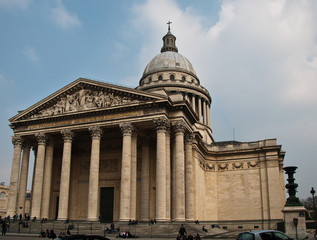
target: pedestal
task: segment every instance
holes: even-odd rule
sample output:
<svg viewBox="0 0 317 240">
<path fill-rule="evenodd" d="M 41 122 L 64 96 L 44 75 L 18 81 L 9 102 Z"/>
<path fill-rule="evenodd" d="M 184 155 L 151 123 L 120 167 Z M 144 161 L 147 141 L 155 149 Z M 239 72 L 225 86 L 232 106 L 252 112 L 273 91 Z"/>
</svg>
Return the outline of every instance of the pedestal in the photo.
<svg viewBox="0 0 317 240">
<path fill-rule="evenodd" d="M 284 214 L 284 219 L 285 231 L 286 235 L 295 239 L 304 239 L 307 235 L 306 228 L 305 211 L 306 211 L 305 207 L 301 206 L 285 206 L 283 210 L 282 211 Z M 297 221 L 297 235 L 296 232 L 296 228 L 294 223 L 296 223 Z"/>
</svg>

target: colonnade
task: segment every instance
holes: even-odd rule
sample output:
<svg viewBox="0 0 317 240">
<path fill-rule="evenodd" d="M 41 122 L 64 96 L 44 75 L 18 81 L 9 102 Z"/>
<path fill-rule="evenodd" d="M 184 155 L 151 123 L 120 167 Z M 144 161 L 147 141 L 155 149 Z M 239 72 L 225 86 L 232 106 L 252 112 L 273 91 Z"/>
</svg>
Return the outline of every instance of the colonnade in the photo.
<svg viewBox="0 0 317 240">
<path fill-rule="evenodd" d="M 170 123 L 164 118 L 153 120 L 156 132 L 156 180 L 155 217 L 157 221 L 168 221 L 173 220 L 177 221 L 194 220 L 192 174 L 193 170 L 192 161 L 192 134 L 186 133 L 185 125 L 181 121 Z M 122 134 L 122 153 L 119 220 L 124 221 L 137 218 L 137 144 L 138 139 L 136 130 L 131 123 L 121 123 L 120 127 Z M 34 174 L 32 186 L 31 217 L 44 218 L 49 218 L 49 209 L 50 203 L 54 148 L 54 142 L 50 135 L 41 132 L 34 135 L 37 141 L 36 154 L 34 165 Z M 14 146 L 7 215 L 24 214 L 25 196 L 26 192 L 31 144 L 27 139 L 20 136 L 13 136 L 12 141 Z M 103 130 L 97 126 L 89 127 L 91 138 L 91 150 L 89 176 L 88 196 L 87 221 L 99 221 L 98 209 L 99 193 L 99 179 L 100 145 Z M 70 194 L 71 152 L 74 133 L 70 128 L 60 132 L 63 137 L 63 147 L 58 208 L 58 220 L 65 220 L 69 218 L 68 214 Z M 150 217 L 150 163 L 150 150 L 149 139 L 145 137 L 141 143 L 141 158 L 142 162 L 140 192 L 140 221 L 148 221 Z M 173 154 L 171 154 L 171 146 L 173 146 Z M 172 126 L 173 136 L 170 132 Z M 21 157 L 22 155 L 22 162 L 20 167 Z"/>
<path fill-rule="evenodd" d="M 210 106 L 210 102 L 206 99 L 202 97 L 199 95 L 188 93 L 183 93 L 185 94 L 185 98 L 190 104 L 195 113 L 197 114 L 199 118 L 199 122 L 204 124 L 210 127 L 211 125 L 211 119 Z"/>
</svg>

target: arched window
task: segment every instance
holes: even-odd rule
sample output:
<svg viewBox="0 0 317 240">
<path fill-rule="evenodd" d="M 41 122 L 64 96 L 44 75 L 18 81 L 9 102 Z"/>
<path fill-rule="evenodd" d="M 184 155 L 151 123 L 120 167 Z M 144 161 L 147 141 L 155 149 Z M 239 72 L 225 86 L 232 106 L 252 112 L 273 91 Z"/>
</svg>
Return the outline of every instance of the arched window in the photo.
<svg viewBox="0 0 317 240">
<path fill-rule="evenodd" d="M 169 39 L 167 39 L 166 42 L 166 44 L 169 44 Z"/>
<path fill-rule="evenodd" d="M 182 81 L 186 81 L 186 77 L 184 76 L 182 76 Z"/>
<path fill-rule="evenodd" d="M 4 199 L 5 197 L 5 192 L 1 192 L 0 195 L 0 199 Z"/>
<path fill-rule="evenodd" d="M 175 78 L 175 77 L 172 73 L 170 76 L 170 80 L 174 80 Z"/>
<path fill-rule="evenodd" d="M 161 74 L 160 76 L 159 74 L 158 80 L 162 80 L 163 79 Z"/>
</svg>

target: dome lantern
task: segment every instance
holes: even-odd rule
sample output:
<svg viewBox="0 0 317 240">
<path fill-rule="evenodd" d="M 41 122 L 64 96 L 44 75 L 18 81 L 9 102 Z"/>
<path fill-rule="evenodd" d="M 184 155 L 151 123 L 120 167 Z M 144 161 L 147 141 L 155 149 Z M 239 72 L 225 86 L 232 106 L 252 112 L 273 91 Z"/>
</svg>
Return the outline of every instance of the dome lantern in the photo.
<svg viewBox="0 0 317 240">
<path fill-rule="evenodd" d="M 162 38 L 163 42 L 163 47 L 161 49 L 161 53 L 168 51 L 177 52 L 178 52 L 178 47 L 177 49 L 175 42 L 176 44 L 176 37 L 171 33 L 170 28 L 170 24 L 173 23 L 169 21 L 167 24 L 168 24 L 168 31 L 166 35 Z"/>
</svg>

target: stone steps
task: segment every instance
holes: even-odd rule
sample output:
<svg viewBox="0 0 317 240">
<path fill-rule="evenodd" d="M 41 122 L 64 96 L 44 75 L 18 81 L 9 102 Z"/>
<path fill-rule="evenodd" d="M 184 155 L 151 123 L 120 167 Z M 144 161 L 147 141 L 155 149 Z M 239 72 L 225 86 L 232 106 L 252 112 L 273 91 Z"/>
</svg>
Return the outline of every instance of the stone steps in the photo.
<svg viewBox="0 0 317 240">
<path fill-rule="evenodd" d="M 64 221 L 49 221 L 42 223 L 39 221 L 34 222 L 30 221 L 28 223 L 28 228 L 24 228 L 16 222 L 14 223 L 11 221 L 9 232 L 14 233 L 18 233 L 39 234 L 41 230 L 46 231 L 46 229 L 53 229 L 57 235 L 62 231 L 66 232 L 68 225 L 73 223 L 74 227 L 70 232 L 73 234 L 93 234 L 104 235 L 104 231 L 105 227 L 110 228 L 110 224 L 101 223 L 97 222 L 73 221 L 72 220 L 70 224 L 65 224 Z M 167 223 L 159 223 L 154 225 L 150 225 L 147 223 L 140 223 L 136 225 L 130 225 L 126 223 L 115 223 L 115 226 L 120 228 L 120 231 L 129 231 L 131 234 L 142 237 L 173 237 L 177 236 L 181 223 Z M 196 235 L 197 233 L 204 237 L 206 233 L 201 230 L 202 224 L 198 225 L 191 223 L 184 223 L 184 226 L 188 234 Z M 214 234 L 224 232 L 224 230 L 218 229 L 212 229 L 206 224 L 208 230 L 208 234 Z M 105 234 L 108 235 L 118 235 L 118 233 L 114 233 L 112 234 Z"/>
</svg>

